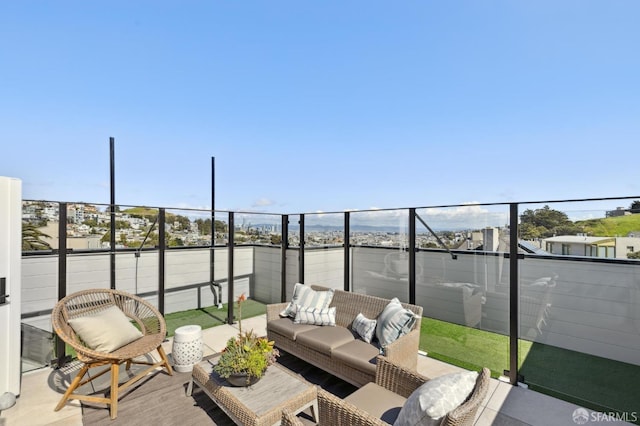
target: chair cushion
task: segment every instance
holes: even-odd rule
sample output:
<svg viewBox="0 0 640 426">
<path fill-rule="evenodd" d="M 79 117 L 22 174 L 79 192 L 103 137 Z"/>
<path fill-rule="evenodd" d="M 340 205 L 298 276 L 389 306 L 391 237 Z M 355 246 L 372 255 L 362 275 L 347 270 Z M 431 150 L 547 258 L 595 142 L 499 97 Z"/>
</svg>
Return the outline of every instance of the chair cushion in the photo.
<svg viewBox="0 0 640 426">
<path fill-rule="evenodd" d="M 464 402 L 475 386 L 478 375 L 474 370 L 440 376 L 428 381 L 414 391 L 409 397 L 399 414 L 394 426 L 400 426 L 417 425 L 424 426 L 439 425 L 444 416 Z"/>
<path fill-rule="evenodd" d="M 291 302 L 287 306 L 280 314 L 279 316 L 295 318 L 296 312 L 296 305 L 321 309 L 329 307 L 335 291 L 332 289 L 325 291 L 318 291 L 314 290 L 310 287 L 300 283 L 295 283 Z"/>
<path fill-rule="evenodd" d="M 297 335 L 296 339 L 296 343 L 315 350 L 326 355 L 330 355 L 333 349 L 354 340 L 353 334 L 347 328 L 335 326 L 337 327 L 318 327 L 312 330 L 306 331 Z"/>
<path fill-rule="evenodd" d="M 305 332 L 313 329 L 318 328 L 318 326 L 307 324 L 295 324 L 291 318 L 279 318 L 274 320 L 268 321 L 267 325 L 267 329 L 275 332 L 295 341 L 299 333 Z"/>
<path fill-rule="evenodd" d="M 378 320 L 366 318 L 362 313 L 359 313 L 354 320 L 352 324 L 352 328 L 366 343 L 370 343 L 375 333 L 377 321 Z"/>
<path fill-rule="evenodd" d="M 333 349 L 331 353 L 332 358 L 338 360 L 351 367 L 369 374 L 375 375 L 376 365 L 376 358 L 379 354 L 379 349 L 377 346 L 370 344 L 358 339 L 352 341 Z"/>
<path fill-rule="evenodd" d="M 393 298 L 387 305 L 377 318 L 376 335 L 382 348 L 393 342 L 402 336 L 410 332 L 417 320 L 415 314 L 402 306 L 398 298 Z"/>
<path fill-rule="evenodd" d="M 366 384 L 350 395 L 343 399 L 375 417 L 379 418 L 389 424 L 394 424 L 394 423 L 406 401 L 405 398 L 377 384 L 371 382 Z"/>
<path fill-rule="evenodd" d="M 142 337 L 142 333 L 134 326 L 126 315 L 117 306 L 112 306 L 95 314 L 69 319 L 69 323 L 74 330 L 89 348 L 101 352 L 111 352 Z"/>
<path fill-rule="evenodd" d="M 319 309 L 321 308 L 305 307 L 297 305 L 295 309 L 296 311 L 294 322 L 296 324 L 309 324 L 321 326 L 335 326 L 336 322 L 335 318 L 336 314 L 336 308 L 334 307 Z"/>
</svg>

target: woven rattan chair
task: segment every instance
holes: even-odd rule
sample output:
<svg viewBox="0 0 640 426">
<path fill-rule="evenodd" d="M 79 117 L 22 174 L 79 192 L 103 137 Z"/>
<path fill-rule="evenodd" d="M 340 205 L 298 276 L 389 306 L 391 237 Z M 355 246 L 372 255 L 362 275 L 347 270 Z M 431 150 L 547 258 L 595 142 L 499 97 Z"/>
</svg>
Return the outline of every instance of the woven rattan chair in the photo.
<svg viewBox="0 0 640 426">
<path fill-rule="evenodd" d="M 166 325 L 163 317 L 157 309 L 144 299 L 118 290 L 102 289 L 94 289 L 77 292 L 67 296 L 58 302 L 52 312 L 52 322 L 55 333 L 76 351 L 78 359 L 83 365 L 54 410 L 59 411 L 69 399 L 74 399 L 100 403 L 105 403 L 109 406 L 111 419 L 116 419 L 118 398 L 123 391 L 158 367 L 166 368 L 168 375 L 174 374 L 167 357 L 161 345 L 166 335 Z M 111 352 L 100 352 L 87 347 L 68 323 L 72 319 L 96 314 L 114 306 L 120 309 L 142 333 L 142 337 Z M 111 371 L 110 397 L 103 397 L 73 393 L 79 387 Z M 133 363 L 150 366 L 123 383 L 119 385 L 119 366 L 125 362 L 128 371 Z M 109 366 L 86 380 L 82 380 L 91 367 Z M 155 350 L 159 352 L 160 360 L 156 362 L 148 362 L 143 356 Z"/>
<path fill-rule="evenodd" d="M 391 413 L 390 417 L 374 415 L 368 412 L 349 397 L 344 400 L 322 389 L 318 389 L 319 425 L 334 425 L 367 426 L 372 425 L 387 426 L 395 421 L 401 407 L 393 405 L 410 396 L 413 391 L 429 380 L 429 379 L 417 373 L 390 363 L 384 357 L 379 356 L 376 367 L 376 382 L 365 386 L 379 389 L 374 391 L 377 395 L 376 401 L 381 402 L 380 411 Z M 469 426 L 473 424 L 477 412 L 488 391 L 490 372 L 487 368 L 483 368 L 477 378 L 475 386 L 470 394 L 464 402 L 444 416 L 441 425 L 448 426 Z M 282 411 L 282 424 L 289 426 L 302 426 L 303 422 L 289 411 Z M 355 393 L 370 391 L 362 388 Z M 384 400 L 380 401 L 381 394 Z"/>
</svg>

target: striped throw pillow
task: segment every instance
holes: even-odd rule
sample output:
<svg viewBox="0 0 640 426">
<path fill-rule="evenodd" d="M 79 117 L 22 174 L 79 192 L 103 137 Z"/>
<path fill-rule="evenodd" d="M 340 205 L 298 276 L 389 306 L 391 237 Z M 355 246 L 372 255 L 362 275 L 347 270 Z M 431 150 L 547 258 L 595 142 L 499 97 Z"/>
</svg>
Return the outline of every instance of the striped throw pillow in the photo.
<svg viewBox="0 0 640 426">
<path fill-rule="evenodd" d="M 300 283 L 295 284 L 291 302 L 287 306 L 280 314 L 281 317 L 288 317 L 295 318 L 296 314 L 296 305 L 306 307 L 317 308 L 319 309 L 328 308 L 332 300 L 335 291 L 332 289 L 325 291 L 317 291 L 312 289 L 308 286 Z"/>
<path fill-rule="evenodd" d="M 374 335 L 376 328 L 377 320 L 367 318 L 360 312 L 353 321 L 352 328 L 365 342 L 370 343 Z"/>
<path fill-rule="evenodd" d="M 417 319 L 414 313 L 402 306 L 398 298 L 393 298 L 377 318 L 376 335 L 381 346 L 383 348 L 411 331 Z"/>
<path fill-rule="evenodd" d="M 294 323 L 299 324 L 309 324 L 323 326 L 334 326 L 336 325 L 335 321 L 336 309 L 335 307 L 323 308 L 303 307 L 298 305 L 296 310 L 296 314 L 294 319 Z"/>
</svg>

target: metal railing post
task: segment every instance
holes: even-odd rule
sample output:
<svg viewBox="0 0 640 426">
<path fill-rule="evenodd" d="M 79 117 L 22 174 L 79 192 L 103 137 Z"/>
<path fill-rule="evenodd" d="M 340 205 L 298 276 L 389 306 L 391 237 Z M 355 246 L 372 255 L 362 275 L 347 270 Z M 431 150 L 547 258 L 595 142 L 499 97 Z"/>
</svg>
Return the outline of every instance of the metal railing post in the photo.
<svg viewBox="0 0 640 426">
<path fill-rule="evenodd" d="M 519 319 L 518 304 L 519 300 L 518 281 L 518 203 L 510 203 L 510 247 L 509 251 L 510 261 L 510 273 L 509 322 L 509 380 L 512 385 L 517 385 L 518 379 L 518 339 L 519 329 L 518 325 Z"/>
<path fill-rule="evenodd" d="M 166 240 L 166 234 L 165 225 L 166 217 L 164 208 L 160 208 L 159 211 L 158 223 L 159 229 L 158 233 L 159 239 L 159 262 L 158 297 L 158 309 L 164 316 L 165 306 L 165 262 Z"/>
<path fill-rule="evenodd" d="M 304 283 L 304 277 L 305 267 L 304 262 L 305 254 L 304 250 L 305 244 L 305 218 L 304 214 L 300 214 L 299 224 L 300 228 L 300 245 L 299 252 L 298 275 L 298 282 Z"/>
<path fill-rule="evenodd" d="M 287 299 L 286 288 L 286 255 L 288 247 L 288 233 L 289 215 L 282 215 L 281 218 L 282 235 L 281 252 L 281 290 L 280 301 L 284 303 Z"/>
<path fill-rule="evenodd" d="M 344 216 L 344 280 L 343 287 L 344 291 L 350 291 L 351 284 L 350 281 L 350 213 L 345 211 Z"/>
<path fill-rule="evenodd" d="M 228 269 L 227 273 L 228 291 L 227 289 L 228 297 L 228 301 L 227 324 L 234 324 L 234 250 L 235 244 L 234 242 L 235 234 L 234 213 L 229 211 L 228 216 Z"/>
<path fill-rule="evenodd" d="M 415 304 L 416 300 L 416 272 L 415 274 L 416 261 L 416 209 L 412 207 L 409 211 L 409 248 L 408 246 L 409 254 L 409 303 Z"/>
<path fill-rule="evenodd" d="M 58 300 L 64 298 L 67 294 L 66 288 L 67 284 L 67 241 L 66 234 L 67 212 L 67 203 L 64 202 L 59 204 L 58 242 Z M 55 344 L 56 354 L 57 358 L 55 362 L 58 367 L 62 367 L 69 358 L 66 354 L 66 345 L 63 340 L 56 336 Z"/>
</svg>

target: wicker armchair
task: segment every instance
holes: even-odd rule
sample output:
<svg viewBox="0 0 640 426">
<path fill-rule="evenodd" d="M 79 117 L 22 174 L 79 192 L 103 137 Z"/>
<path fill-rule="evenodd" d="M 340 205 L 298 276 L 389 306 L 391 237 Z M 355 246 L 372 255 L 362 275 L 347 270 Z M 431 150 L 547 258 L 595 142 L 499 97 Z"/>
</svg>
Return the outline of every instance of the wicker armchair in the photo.
<svg viewBox="0 0 640 426">
<path fill-rule="evenodd" d="M 60 300 L 52 310 L 52 325 L 56 334 L 76 351 L 78 359 L 83 365 L 54 410 L 59 411 L 69 399 L 74 399 L 102 403 L 109 405 L 111 419 L 117 418 L 117 404 L 120 393 L 158 367 L 166 368 L 168 375 L 174 374 L 167 357 L 161 345 L 166 336 L 166 325 L 164 319 L 158 310 L 144 299 L 118 290 L 102 289 L 93 289 L 73 293 Z M 97 314 L 114 306 L 120 309 L 142 333 L 142 337 L 110 352 L 100 352 L 87 347 L 69 324 L 69 320 Z M 111 385 L 109 398 L 72 393 L 79 387 L 111 371 Z M 133 363 L 150 366 L 123 383 L 119 384 L 119 366 L 125 362 L 128 371 Z M 136 359 L 155 350 L 159 352 L 160 360 L 156 362 Z M 86 380 L 81 380 L 91 367 L 109 366 Z"/>
<path fill-rule="evenodd" d="M 394 422 L 404 402 L 411 394 L 415 390 L 429 379 L 417 373 L 391 363 L 380 355 L 377 362 L 376 381 L 358 390 L 344 400 L 322 389 L 318 389 L 319 424 L 323 425 L 366 426 L 373 425 L 386 426 Z M 463 426 L 472 425 L 479 408 L 488 391 L 490 372 L 487 368 L 483 368 L 478 377 L 471 393 L 463 403 L 445 415 L 441 425 L 448 426 Z M 288 411 L 283 411 L 281 424 L 291 426 L 303 426 L 301 420 Z M 365 410 L 361 405 L 366 405 L 367 401 L 371 405 L 376 405 L 377 413 L 373 414 Z"/>
</svg>

